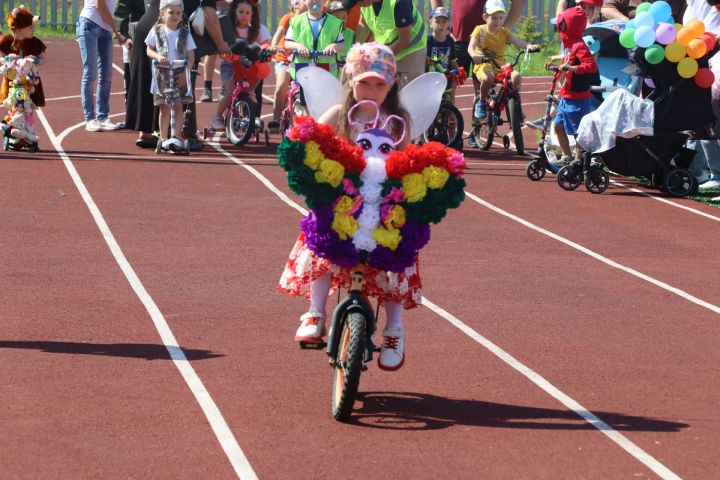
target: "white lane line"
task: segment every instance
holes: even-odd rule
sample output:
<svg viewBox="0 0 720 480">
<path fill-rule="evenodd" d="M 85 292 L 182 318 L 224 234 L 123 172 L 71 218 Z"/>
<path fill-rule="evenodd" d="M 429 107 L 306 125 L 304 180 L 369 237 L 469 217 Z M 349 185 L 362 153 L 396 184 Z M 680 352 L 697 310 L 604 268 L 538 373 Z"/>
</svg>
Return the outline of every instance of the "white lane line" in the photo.
<svg viewBox="0 0 720 480">
<path fill-rule="evenodd" d="M 71 133 L 75 130 L 84 126 L 87 123 L 84 121 L 75 124 L 68 127 L 64 130 L 56 137 L 59 145 L 62 145 L 66 136 Z M 125 115 L 124 111 L 123 113 L 110 114 L 108 117 L 110 118 Z M 101 135 L 108 132 L 88 132 L 94 135 Z"/>
<path fill-rule="evenodd" d="M 258 479 L 254 471 L 214 401 L 182 350 L 162 313 L 143 285 L 121 249 L 104 218 L 70 159 L 64 151 L 42 110 L 38 110 L 38 115 L 51 142 L 62 159 L 67 170 L 84 201 L 117 263 L 134 291 L 148 312 L 172 360 L 196 399 L 237 475 L 242 479 Z"/>
<path fill-rule="evenodd" d="M 629 267 L 624 266 L 585 247 L 561 236 L 536 225 L 522 218 L 508 212 L 466 191 L 467 197 L 483 206 L 522 225 L 535 231 L 567 245 L 611 267 L 625 272 L 663 289 L 697 305 L 716 313 L 720 314 L 720 307 L 709 302 L 703 300 L 689 293 L 649 276 Z"/>
<path fill-rule="evenodd" d="M 492 353 L 504 362 L 527 378 L 542 390 L 547 393 L 605 435 L 633 457 L 642 463 L 663 479 L 679 479 L 680 477 L 615 429 L 603 421 L 572 398 L 560 390 L 543 377 L 516 359 L 511 355 L 483 336 L 453 315 L 423 297 L 422 304 L 446 320 Z"/>
<path fill-rule="evenodd" d="M 650 193 L 624 184 L 614 180 L 610 180 L 611 183 L 634 192 L 653 199 L 662 203 L 676 207 L 715 221 L 720 223 L 720 217 L 713 215 L 691 207 L 671 201 L 665 198 L 659 197 Z"/>
<path fill-rule="evenodd" d="M 674 480 L 680 478 L 674 473 L 631 441 L 595 415 L 535 372 L 516 360 L 509 354 L 465 324 L 423 296 L 423 304 L 480 344 L 503 361 L 529 379 L 543 390 L 600 431 L 632 456 L 645 465 L 662 478 Z M 222 148 L 217 141 L 218 137 L 215 137 L 211 145 L 222 154 L 244 168 L 264 184 L 284 202 L 291 207 L 302 214 L 307 216 L 308 211 L 292 200 L 255 169 L 247 165 Z"/>
</svg>

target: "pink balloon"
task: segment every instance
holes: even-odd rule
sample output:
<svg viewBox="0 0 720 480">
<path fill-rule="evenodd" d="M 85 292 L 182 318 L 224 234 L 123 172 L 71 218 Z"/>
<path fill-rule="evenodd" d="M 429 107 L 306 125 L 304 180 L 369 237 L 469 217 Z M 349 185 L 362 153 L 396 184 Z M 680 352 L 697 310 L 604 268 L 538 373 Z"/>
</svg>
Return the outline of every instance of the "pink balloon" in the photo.
<svg viewBox="0 0 720 480">
<path fill-rule="evenodd" d="M 674 41 L 676 37 L 677 32 L 672 24 L 666 23 L 659 23 L 656 29 L 656 41 L 662 45 L 666 45 Z"/>
<path fill-rule="evenodd" d="M 713 85 L 715 78 L 713 73 L 710 69 L 706 68 L 700 68 L 695 75 L 694 78 L 695 83 L 701 88 L 709 88 Z"/>
</svg>

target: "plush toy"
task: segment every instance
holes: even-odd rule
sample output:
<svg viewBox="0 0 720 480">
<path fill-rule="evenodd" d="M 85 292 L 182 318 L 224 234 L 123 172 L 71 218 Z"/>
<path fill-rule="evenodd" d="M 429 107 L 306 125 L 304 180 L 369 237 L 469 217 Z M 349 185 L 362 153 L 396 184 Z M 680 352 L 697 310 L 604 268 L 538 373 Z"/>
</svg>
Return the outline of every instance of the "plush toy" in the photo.
<svg viewBox="0 0 720 480">
<path fill-rule="evenodd" d="M 32 109 L 32 102 L 30 99 L 28 90 L 22 85 L 18 85 L 12 84 L 9 91 L 8 97 L 4 100 L 2 105 L 11 111 L 16 110 L 24 113 L 26 109 Z"/>
<path fill-rule="evenodd" d="M 13 138 L 26 140 L 32 142 L 38 142 L 38 137 L 32 129 L 28 128 L 25 113 L 17 113 L 9 120 L 10 130 L 10 134 Z"/>
</svg>

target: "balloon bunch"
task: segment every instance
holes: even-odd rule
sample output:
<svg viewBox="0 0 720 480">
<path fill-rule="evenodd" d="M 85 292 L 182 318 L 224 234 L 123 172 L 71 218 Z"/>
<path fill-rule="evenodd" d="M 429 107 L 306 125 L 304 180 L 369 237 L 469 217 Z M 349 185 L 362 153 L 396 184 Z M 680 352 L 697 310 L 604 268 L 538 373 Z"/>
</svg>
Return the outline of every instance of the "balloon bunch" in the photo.
<svg viewBox="0 0 720 480">
<path fill-rule="evenodd" d="M 679 76 L 686 79 L 693 78 L 696 84 L 702 88 L 708 88 L 714 83 L 714 76 L 710 68 L 700 68 L 696 61 L 715 48 L 717 41 L 716 37 L 710 32 L 705 32 L 705 27 L 702 21 L 693 19 L 682 25 L 674 22 L 671 13 L 671 6 L 665 1 L 657 1 L 653 3 L 641 3 L 636 9 L 636 14 L 635 18 L 627 22 L 625 29 L 620 35 L 619 40 L 621 45 L 626 48 L 645 48 L 644 57 L 649 64 L 655 65 L 660 63 L 664 60 L 677 64 L 677 72 Z"/>
</svg>

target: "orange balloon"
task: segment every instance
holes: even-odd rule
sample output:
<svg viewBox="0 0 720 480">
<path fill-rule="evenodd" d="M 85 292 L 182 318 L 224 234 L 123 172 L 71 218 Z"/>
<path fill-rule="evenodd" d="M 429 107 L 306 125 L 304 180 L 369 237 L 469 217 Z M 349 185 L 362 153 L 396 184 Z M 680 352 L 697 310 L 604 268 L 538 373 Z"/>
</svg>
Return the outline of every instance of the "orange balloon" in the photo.
<svg viewBox="0 0 720 480">
<path fill-rule="evenodd" d="M 705 26 L 703 22 L 697 19 L 692 19 L 687 22 L 684 27 L 694 33 L 693 37 L 696 38 L 703 34 L 705 31 Z"/>
<path fill-rule="evenodd" d="M 705 42 L 701 39 L 696 38 L 696 39 L 691 40 L 686 48 L 687 55 L 693 59 L 697 59 L 703 56 L 707 51 L 707 46 Z"/>
<path fill-rule="evenodd" d="M 682 46 L 687 47 L 689 43 L 692 39 L 694 39 L 699 35 L 695 35 L 693 31 L 686 26 L 677 32 L 676 41 L 682 45 Z"/>
</svg>

